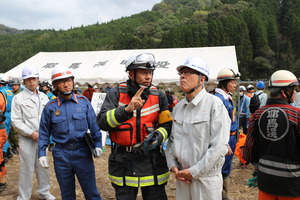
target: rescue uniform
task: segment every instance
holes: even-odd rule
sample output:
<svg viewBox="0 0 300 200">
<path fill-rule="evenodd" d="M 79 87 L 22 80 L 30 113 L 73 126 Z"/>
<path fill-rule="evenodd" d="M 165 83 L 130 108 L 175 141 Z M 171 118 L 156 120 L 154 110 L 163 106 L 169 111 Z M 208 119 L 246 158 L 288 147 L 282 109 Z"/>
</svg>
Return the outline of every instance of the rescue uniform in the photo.
<svg viewBox="0 0 300 200">
<path fill-rule="evenodd" d="M 13 128 L 19 133 L 19 158 L 20 162 L 19 189 L 19 193 L 18 200 L 26 200 L 30 199 L 31 194 L 33 185 L 33 173 L 35 169 L 37 179 L 39 184 L 37 191 L 40 195 L 45 197 L 51 195 L 49 191 L 50 185 L 49 170 L 41 167 L 38 163 L 38 146 L 36 141 L 31 138 L 32 133 L 39 130 L 39 123 L 41 115 L 45 105 L 49 100 L 47 96 L 43 93 L 38 91 L 38 95 L 34 95 L 33 92 L 26 88 L 14 97 L 12 103 L 12 110 L 11 114 L 12 124 Z"/>
<path fill-rule="evenodd" d="M 4 94 L 6 102 L 6 109 L 4 115 L 6 117 L 5 122 L 5 127 L 7 135 L 10 131 L 11 125 L 11 108 L 12 100 L 14 96 L 13 92 L 6 86 L 2 86 L 1 88 L 0 86 L 0 92 L 2 92 Z M 10 147 L 10 142 L 9 144 L 8 140 L 7 140 L 3 148 L 3 152 L 7 152 L 9 147 Z"/>
<path fill-rule="evenodd" d="M 235 120 L 234 112 L 234 108 L 233 103 L 230 96 L 223 91 L 222 89 L 218 88 L 216 88 L 215 93 L 216 91 L 215 96 L 219 97 L 223 103 L 228 112 L 228 114 L 231 120 L 230 131 L 230 136 L 228 144 L 232 150 L 233 153 L 235 150 L 237 139 L 236 135 L 238 128 L 238 123 L 236 118 Z M 231 170 L 232 170 L 232 166 L 233 154 L 229 155 L 228 154 L 225 158 L 225 162 L 223 167 L 222 168 L 222 174 L 225 175 L 229 175 Z"/>
<path fill-rule="evenodd" d="M 165 139 L 169 137 L 171 128 L 172 120 L 168 107 L 167 99 L 165 94 L 154 87 L 144 90 L 141 97 L 146 100 L 143 106 L 132 113 L 126 113 L 125 108 L 130 102 L 137 90 L 131 86 L 132 82 L 129 79 L 126 83 L 122 83 L 117 87 L 112 88 L 107 94 L 97 119 L 98 124 L 102 130 L 109 131 L 110 137 L 114 144 L 112 147 L 112 152 L 109 157 L 109 177 L 113 186 L 116 190 L 116 195 L 117 199 L 126 200 L 136 199 L 138 187 L 141 187 L 142 193 L 144 199 L 167 199 L 165 188 L 169 175 L 169 171 L 160 145 L 146 156 L 143 152 L 134 150 L 133 145 L 143 141 L 147 135 L 155 130 L 160 132 Z"/>
<path fill-rule="evenodd" d="M 239 110 L 239 126 L 242 126 L 244 135 L 245 134 L 247 134 L 247 129 L 248 123 L 247 119 L 251 118 L 250 117 L 250 112 L 249 108 L 250 102 L 250 98 L 244 94 L 244 95 L 240 97 L 238 112 Z"/>
<path fill-rule="evenodd" d="M 300 197 L 300 134 L 300 109 L 290 106 L 284 99 L 278 98 L 269 98 L 266 105 L 255 112 L 251 119 L 243 156 L 248 163 L 258 163 L 258 186 L 259 190 L 272 195 L 288 197 Z"/>
<path fill-rule="evenodd" d="M 84 96 L 72 94 L 71 99 L 64 99 L 59 96 L 55 99 L 52 100 L 46 105 L 42 115 L 40 123 L 39 148 L 39 157 L 46 156 L 46 148 L 48 147 L 50 134 L 53 134 L 53 140 L 56 144 L 52 152 L 54 163 L 54 167 L 57 179 L 59 183 L 62 197 L 63 200 L 67 200 L 76 199 L 75 186 L 75 174 L 78 179 L 86 199 L 93 200 L 97 200 L 101 199 L 100 195 L 96 187 L 95 172 L 92 154 L 85 140 L 84 136 L 89 129 L 93 138 L 96 147 L 102 148 L 102 138 L 99 127 L 96 123 L 96 115 L 88 99 Z"/>
<path fill-rule="evenodd" d="M 175 106 L 172 114 L 173 118 L 172 134 L 168 141 L 166 152 L 167 162 L 170 169 L 175 166 L 180 170 L 188 169 L 193 177 L 191 184 L 187 184 L 180 181 L 176 181 L 176 199 L 202 200 L 209 199 L 217 200 L 222 198 L 221 194 L 223 181 L 221 173 L 221 169 L 225 160 L 225 156 L 228 150 L 227 145 L 229 137 L 229 128 L 231 122 L 226 110 L 221 101 L 216 97 L 206 92 L 203 88 L 190 103 L 186 98 L 182 100 Z"/>
<path fill-rule="evenodd" d="M 4 160 L 3 155 L 3 150 L 2 150 L 4 145 L 7 140 L 7 136 L 4 122 L 0 122 L 0 178 L 5 175 L 6 175 L 6 169 Z M 4 96 L 5 95 L 0 92 L 0 110 L 3 112 L 5 110 L 6 106 L 6 101 Z M 1 194 L 1 190 L 0 192 Z"/>
</svg>

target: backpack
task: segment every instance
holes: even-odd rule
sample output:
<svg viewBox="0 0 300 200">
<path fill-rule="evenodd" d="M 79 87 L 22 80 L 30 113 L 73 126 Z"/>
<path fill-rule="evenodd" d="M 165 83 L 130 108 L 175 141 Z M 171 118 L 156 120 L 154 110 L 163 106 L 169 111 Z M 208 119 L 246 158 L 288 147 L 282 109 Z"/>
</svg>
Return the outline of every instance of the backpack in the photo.
<svg viewBox="0 0 300 200">
<path fill-rule="evenodd" d="M 259 95 L 263 93 L 256 94 L 255 92 L 253 96 L 250 100 L 250 106 L 249 104 L 250 113 L 254 114 L 253 113 L 260 107 L 260 104 Z"/>
</svg>

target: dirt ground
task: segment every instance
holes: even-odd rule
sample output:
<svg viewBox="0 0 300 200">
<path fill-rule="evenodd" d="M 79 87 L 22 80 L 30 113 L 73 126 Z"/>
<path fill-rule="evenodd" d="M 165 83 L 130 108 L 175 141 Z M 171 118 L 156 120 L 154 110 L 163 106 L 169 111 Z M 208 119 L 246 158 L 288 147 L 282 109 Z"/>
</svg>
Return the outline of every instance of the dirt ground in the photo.
<svg viewBox="0 0 300 200">
<path fill-rule="evenodd" d="M 231 174 L 231 180 L 232 184 L 230 188 L 230 193 L 232 197 L 236 200 L 253 200 L 257 199 L 257 195 L 258 191 L 257 188 L 250 188 L 247 184 L 247 180 L 252 177 L 252 166 L 241 166 L 239 161 L 236 157 L 234 160 L 232 173 Z M 111 185 L 107 175 L 107 162 L 108 156 L 110 152 L 110 147 L 107 145 L 103 154 L 99 159 L 95 159 L 96 177 L 97 184 L 103 200 L 111 200 L 115 199 L 114 195 L 114 191 Z M 4 196 L 0 196 L 0 200 L 15 200 L 18 195 L 18 186 L 19 164 L 19 159 L 17 155 L 16 155 L 6 164 L 8 173 L 7 176 L 7 183 L 8 195 Z M 51 185 L 50 192 L 59 200 L 61 199 L 59 187 L 56 179 L 53 167 L 52 157 L 50 152 L 49 156 L 50 162 L 50 177 Z M 169 200 L 175 200 L 175 192 L 176 188 L 174 176 L 170 176 L 170 180 L 166 187 Z M 76 191 L 77 195 L 77 200 L 84 200 L 84 196 L 78 183 Z M 34 180 L 34 188 L 31 200 L 35 200 L 39 198 L 35 190 L 37 185 L 35 177 Z M 139 193 L 137 200 L 143 200 Z"/>
</svg>

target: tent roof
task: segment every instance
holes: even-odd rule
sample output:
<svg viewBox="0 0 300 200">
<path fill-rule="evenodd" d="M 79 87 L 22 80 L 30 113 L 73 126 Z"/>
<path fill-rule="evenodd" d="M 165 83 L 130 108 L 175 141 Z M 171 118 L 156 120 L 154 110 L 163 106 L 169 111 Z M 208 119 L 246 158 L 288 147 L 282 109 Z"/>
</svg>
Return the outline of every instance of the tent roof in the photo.
<svg viewBox="0 0 300 200">
<path fill-rule="evenodd" d="M 108 83 L 113 84 L 126 80 L 128 76 L 125 72 L 125 63 L 129 56 L 135 53 L 141 53 L 146 52 L 154 54 L 158 65 L 154 73 L 153 84 L 179 82 L 179 77 L 176 70 L 176 67 L 183 63 L 186 58 L 194 56 L 200 57 L 207 63 L 210 70 L 210 79 L 215 81 L 218 71 L 222 68 L 230 68 L 237 72 L 238 72 L 238 68 L 236 54 L 234 46 L 226 46 L 222 47 L 189 48 L 152 49 L 119 50 L 101 51 L 71 52 L 40 52 L 7 72 L 5 73 L 11 78 L 17 78 L 21 79 L 21 75 L 22 69 L 26 66 L 32 66 L 37 68 L 40 73 L 40 80 L 50 80 L 53 67 L 57 65 L 70 67 L 75 77 L 75 82 L 82 84 L 88 83 L 92 85 L 96 83 L 101 84 Z"/>
</svg>

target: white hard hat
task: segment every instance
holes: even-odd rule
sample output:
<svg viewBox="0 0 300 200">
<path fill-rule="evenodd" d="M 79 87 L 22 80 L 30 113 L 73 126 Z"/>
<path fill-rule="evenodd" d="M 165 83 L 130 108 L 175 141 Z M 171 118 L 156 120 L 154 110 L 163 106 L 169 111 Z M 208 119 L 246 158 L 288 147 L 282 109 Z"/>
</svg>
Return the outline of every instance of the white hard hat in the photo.
<svg viewBox="0 0 300 200">
<path fill-rule="evenodd" d="M 155 70 L 156 64 L 154 55 L 150 53 L 140 53 L 138 54 L 134 54 L 130 56 L 126 62 L 126 71 L 138 68 L 143 69 Z"/>
<path fill-rule="evenodd" d="M 240 91 L 246 91 L 246 90 L 245 86 L 240 86 Z"/>
<path fill-rule="evenodd" d="M 9 80 L 8 76 L 6 74 L 2 73 L 0 73 L 0 83 L 3 84 L 7 84 Z"/>
<path fill-rule="evenodd" d="M 75 88 L 79 88 L 79 87 L 76 83 Z"/>
<path fill-rule="evenodd" d="M 64 66 L 57 66 L 53 69 L 52 74 L 51 78 L 52 82 L 52 83 L 56 80 L 63 79 L 71 77 L 74 78 L 73 74 L 70 69 Z"/>
<path fill-rule="evenodd" d="M 226 68 L 221 69 L 218 73 L 217 78 L 218 81 L 231 80 L 239 79 L 240 75 L 239 73 L 235 73 L 232 69 Z"/>
<path fill-rule="evenodd" d="M 187 67 L 197 71 L 206 76 L 206 81 L 210 80 L 209 79 L 209 70 L 207 64 L 201 59 L 197 57 L 190 57 L 186 59 L 183 64 L 177 67 L 177 71 L 180 72 L 183 67 Z"/>
<path fill-rule="evenodd" d="M 94 84 L 93 89 L 98 89 L 97 85 L 95 85 Z"/>
<path fill-rule="evenodd" d="M 269 84 L 269 88 L 280 87 L 278 88 L 283 87 L 294 86 L 298 85 L 298 81 L 296 77 L 292 72 L 285 70 L 279 70 L 275 72 L 271 75 L 271 76 Z"/>
<path fill-rule="evenodd" d="M 22 79 L 35 78 L 39 77 L 39 73 L 37 69 L 33 67 L 30 67 L 26 66 L 22 71 Z"/>
<path fill-rule="evenodd" d="M 254 89 L 254 86 L 250 84 L 250 85 L 247 86 L 247 89 Z"/>
</svg>

